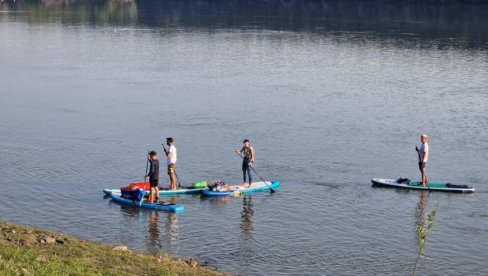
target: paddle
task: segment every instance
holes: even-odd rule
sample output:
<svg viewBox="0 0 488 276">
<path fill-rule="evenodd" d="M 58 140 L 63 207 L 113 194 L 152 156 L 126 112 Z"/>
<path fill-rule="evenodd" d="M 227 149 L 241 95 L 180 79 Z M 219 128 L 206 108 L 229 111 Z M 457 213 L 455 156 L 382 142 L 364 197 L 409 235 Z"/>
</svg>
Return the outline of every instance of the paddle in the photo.
<svg viewBox="0 0 488 276">
<path fill-rule="evenodd" d="M 270 187 L 267 183 L 256 171 L 251 165 L 249 165 L 250 167 L 254 172 L 264 183 L 270 190 L 270 193 L 274 193 L 276 191 Z M 244 158 L 240 153 L 236 152 L 236 154 L 244 160 Z"/>
<path fill-rule="evenodd" d="M 178 184 L 178 188 L 179 186 L 181 189 L 181 184 L 178 176 L 175 169 L 173 171 L 177 180 Z M 168 152 L 165 147 L 164 143 L 162 144 L 164 152 L 167 154 Z"/>
<path fill-rule="evenodd" d="M 146 177 L 148 173 L 149 161 L 149 155 L 150 151 L 148 149 L 148 154 L 146 160 L 146 171 L 144 179 L 144 191 L 145 191 L 148 189 L 146 188 L 147 184 Z M 149 198 L 150 195 L 151 197 L 151 189 L 149 189 L 148 200 Z M 140 207 L 142 203 L 142 201 L 144 198 L 144 197 L 140 200 L 139 205 Z"/>
<path fill-rule="evenodd" d="M 149 160 L 147 155 L 146 157 L 146 167 L 144 181 L 144 188 L 146 191 L 146 186 L 147 180 L 146 182 L 146 177 L 148 173 Z M 149 154 L 149 149 L 148 151 L 148 156 Z"/>
</svg>

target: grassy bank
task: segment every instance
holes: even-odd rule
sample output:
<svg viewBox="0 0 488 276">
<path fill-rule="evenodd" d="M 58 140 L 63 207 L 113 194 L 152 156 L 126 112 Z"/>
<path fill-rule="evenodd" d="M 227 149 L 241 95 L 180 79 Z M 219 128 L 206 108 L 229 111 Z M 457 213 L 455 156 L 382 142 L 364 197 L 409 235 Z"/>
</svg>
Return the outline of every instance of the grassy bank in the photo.
<svg viewBox="0 0 488 276">
<path fill-rule="evenodd" d="M 117 249 L 63 235 L 28 227 L 20 226 L 0 221 L 0 275 L 7 275 L 139 275 L 221 275 L 213 271 L 199 266 L 193 261 L 180 261 L 167 256 L 151 256 L 127 251 L 122 247 Z"/>
</svg>

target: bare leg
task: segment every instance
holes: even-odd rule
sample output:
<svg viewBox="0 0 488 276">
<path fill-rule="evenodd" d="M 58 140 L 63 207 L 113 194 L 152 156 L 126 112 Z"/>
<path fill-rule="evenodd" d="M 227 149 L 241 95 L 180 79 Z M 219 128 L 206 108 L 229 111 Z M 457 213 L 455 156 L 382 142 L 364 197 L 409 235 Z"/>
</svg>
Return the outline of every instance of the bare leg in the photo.
<svg viewBox="0 0 488 276">
<path fill-rule="evenodd" d="M 176 190 L 176 181 L 174 172 L 171 172 L 170 177 L 170 190 Z"/>
<path fill-rule="evenodd" d="M 428 181 L 426 172 L 426 168 L 424 168 L 424 174 L 425 184 L 428 185 Z"/>
<path fill-rule="evenodd" d="M 424 166 L 421 171 L 422 181 L 422 186 L 426 186 L 427 182 L 426 171 Z"/>
<path fill-rule="evenodd" d="M 153 203 L 154 197 L 154 189 L 152 186 L 150 189 L 150 193 L 148 202 L 151 203 Z"/>
</svg>

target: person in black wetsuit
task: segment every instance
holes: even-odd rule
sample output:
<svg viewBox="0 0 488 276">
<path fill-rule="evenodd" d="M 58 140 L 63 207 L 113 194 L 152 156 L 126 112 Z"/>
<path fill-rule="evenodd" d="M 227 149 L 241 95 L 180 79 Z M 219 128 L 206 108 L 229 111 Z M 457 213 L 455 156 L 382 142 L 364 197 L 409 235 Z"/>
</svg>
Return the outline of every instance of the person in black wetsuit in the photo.
<svg viewBox="0 0 488 276">
<path fill-rule="evenodd" d="M 159 175 L 159 161 L 157 158 L 157 154 L 155 151 L 151 151 L 148 155 L 149 165 L 149 171 L 147 175 L 145 175 L 145 180 L 148 176 L 149 177 L 150 189 L 150 194 L 148 203 L 153 203 L 153 201 L 156 202 L 159 200 L 159 189 L 158 185 Z"/>
<path fill-rule="evenodd" d="M 239 150 L 235 150 L 239 155 L 242 153 L 244 154 L 242 166 L 243 173 L 243 177 L 244 185 L 246 182 L 246 173 L 249 179 L 249 186 L 251 186 L 252 181 L 251 166 L 254 161 L 254 156 L 255 156 L 253 148 L 250 145 L 250 141 L 246 138 L 243 142 L 244 146 Z"/>
</svg>

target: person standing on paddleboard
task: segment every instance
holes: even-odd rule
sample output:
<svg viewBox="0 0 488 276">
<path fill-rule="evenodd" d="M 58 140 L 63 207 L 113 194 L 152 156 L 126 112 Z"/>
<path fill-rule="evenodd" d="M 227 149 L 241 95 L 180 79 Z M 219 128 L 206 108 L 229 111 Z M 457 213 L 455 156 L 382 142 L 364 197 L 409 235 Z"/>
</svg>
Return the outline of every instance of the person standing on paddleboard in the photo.
<svg viewBox="0 0 488 276">
<path fill-rule="evenodd" d="M 243 142 L 244 146 L 239 150 L 235 150 L 239 155 L 242 153 L 244 154 L 242 166 L 243 176 L 244 186 L 246 183 L 246 173 L 249 179 L 249 187 L 251 186 L 252 180 L 251 170 L 251 166 L 254 161 L 255 154 L 253 149 L 250 145 L 250 141 L 248 139 L 244 139 Z"/>
<path fill-rule="evenodd" d="M 177 150 L 173 143 L 173 139 L 172 137 L 168 137 L 167 139 L 166 137 L 166 144 L 167 144 L 169 148 L 166 152 L 168 169 L 168 173 L 170 180 L 170 185 L 169 189 L 172 190 L 176 190 L 177 186 L 176 185 L 176 180 L 175 171 L 177 159 Z"/>
<path fill-rule="evenodd" d="M 151 151 L 148 155 L 149 165 L 149 172 L 144 176 L 145 181 L 147 177 L 149 177 L 150 189 L 150 194 L 148 202 L 152 204 L 154 200 L 156 203 L 159 199 L 159 189 L 158 185 L 159 175 L 159 161 L 157 158 L 157 154 L 155 151 Z"/>
<path fill-rule="evenodd" d="M 427 142 L 428 138 L 427 134 L 423 134 L 421 135 L 421 139 L 422 145 L 420 146 L 420 150 L 416 145 L 416 150 L 418 154 L 419 160 L 419 169 L 421 173 L 422 182 L 422 186 L 426 186 L 428 182 L 427 180 L 426 169 L 426 163 L 428 162 L 429 152 L 429 147 Z"/>
</svg>

